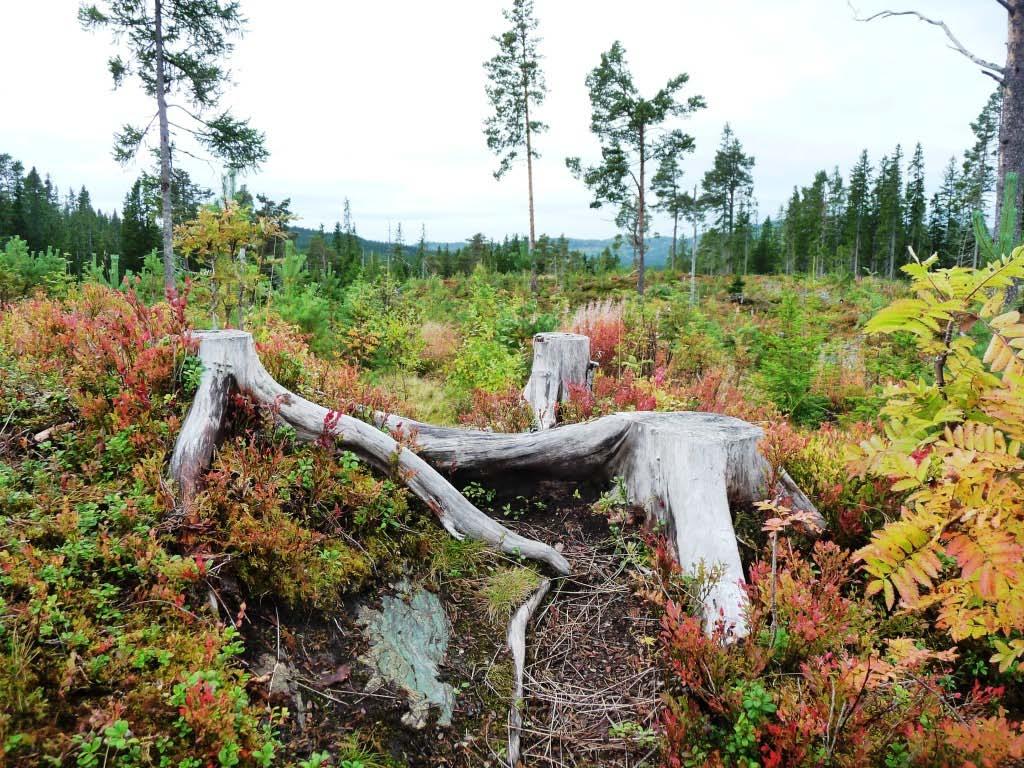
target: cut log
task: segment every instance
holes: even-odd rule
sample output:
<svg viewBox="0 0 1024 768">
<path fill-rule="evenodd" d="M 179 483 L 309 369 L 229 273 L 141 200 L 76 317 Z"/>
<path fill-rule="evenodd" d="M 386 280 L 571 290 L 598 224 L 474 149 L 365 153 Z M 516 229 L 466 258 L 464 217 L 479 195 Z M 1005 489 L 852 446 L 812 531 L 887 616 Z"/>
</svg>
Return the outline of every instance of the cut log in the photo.
<svg viewBox="0 0 1024 768">
<path fill-rule="evenodd" d="M 591 366 L 589 337 L 570 333 L 553 332 L 536 334 L 533 339 L 534 358 L 530 377 L 524 390 L 524 397 L 531 407 L 536 424 L 541 429 L 548 429 L 557 423 L 558 403 L 568 401 L 570 393 L 569 385 L 587 386 L 590 379 Z"/>
<path fill-rule="evenodd" d="M 255 401 L 272 410 L 280 421 L 293 428 L 299 440 L 314 441 L 326 434 L 335 438 L 340 446 L 354 452 L 379 471 L 393 473 L 438 516 L 443 526 L 456 538 L 468 537 L 486 542 L 505 552 L 545 563 L 560 574 L 567 574 L 570 568 L 564 557 L 550 546 L 514 533 L 480 511 L 423 459 L 381 430 L 348 415 L 332 412 L 289 391 L 273 379 L 260 362 L 250 333 L 227 330 L 201 332 L 195 335 L 200 340 L 199 356 L 204 368 L 199 391 L 181 429 L 170 464 L 171 477 L 177 482 L 186 503 L 196 491 L 201 474 L 208 465 L 221 429 L 227 396 L 233 387 L 250 395 Z"/>
</svg>

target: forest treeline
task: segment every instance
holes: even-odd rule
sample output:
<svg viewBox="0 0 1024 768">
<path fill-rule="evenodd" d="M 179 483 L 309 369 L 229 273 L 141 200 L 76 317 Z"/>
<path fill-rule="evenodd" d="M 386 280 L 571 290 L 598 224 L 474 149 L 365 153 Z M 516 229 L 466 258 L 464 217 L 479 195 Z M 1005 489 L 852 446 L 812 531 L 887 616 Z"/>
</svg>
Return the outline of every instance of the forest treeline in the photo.
<svg viewBox="0 0 1024 768">
<path fill-rule="evenodd" d="M 668 267 L 688 268 L 694 240 L 698 243 L 697 273 L 876 274 L 893 278 L 909 259 L 909 248 L 921 256 L 937 252 L 943 265 L 978 265 L 979 250 L 971 220 L 976 211 L 990 218 L 995 178 L 1000 97 L 995 92 L 971 125 L 975 141 L 960 158 L 949 158 L 937 189 L 928 190 L 922 145 L 909 152 L 899 145 L 874 163 L 865 149 L 848 173 L 820 170 L 807 186 L 795 186 L 788 202 L 773 215 L 759 218 L 751 172 L 753 160 L 727 125 L 712 168 L 703 176 L 703 193 L 674 209 L 668 191 L 658 195 L 655 207 L 680 218 L 678 245 Z M 119 256 L 120 273 L 141 271 L 145 256 L 160 247 L 159 179 L 146 172 L 135 181 L 118 211 L 97 209 L 86 186 L 62 192 L 54 179 L 6 154 L 0 154 L 0 245 L 17 236 L 35 253 L 50 249 L 66 257 L 69 273 L 80 277 L 91 263 L 109 266 L 112 253 Z M 328 231 L 323 226 L 303 244 L 309 276 L 319 279 L 329 271 L 347 284 L 361 274 L 369 278 L 383 272 L 399 279 L 412 276 L 468 274 L 479 264 L 495 272 L 533 271 L 555 275 L 571 272 L 609 272 L 634 253 L 630 243 L 621 237 L 599 254 L 570 249 L 567 237 L 538 236 L 531 251 L 527 237 L 515 234 L 496 242 L 479 233 L 469 235 L 462 249 L 428 242 L 423 228 L 417 241 L 405 242 L 400 223 L 389 243 L 368 241 L 358 236 L 349 201 L 345 200 L 342 218 Z M 177 222 L 194 219 L 200 207 L 214 200 L 213 192 L 195 183 L 183 169 L 175 169 L 171 196 Z M 242 187 L 225 193 L 256 216 L 278 216 L 287 222 L 294 218 L 289 199 L 278 202 Z"/>
</svg>

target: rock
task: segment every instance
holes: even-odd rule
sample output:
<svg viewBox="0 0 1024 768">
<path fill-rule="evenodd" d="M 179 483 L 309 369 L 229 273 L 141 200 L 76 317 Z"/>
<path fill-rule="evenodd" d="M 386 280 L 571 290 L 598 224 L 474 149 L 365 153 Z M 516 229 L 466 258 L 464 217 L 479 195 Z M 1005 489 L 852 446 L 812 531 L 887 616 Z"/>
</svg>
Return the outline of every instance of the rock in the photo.
<svg viewBox="0 0 1024 768">
<path fill-rule="evenodd" d="M 371 692 L 389 682 L 405 691 L 409 698 L 410 710 L 401 720 L 406 726 L 419 730 L 426 726 L 432 706 L 440 710 L 437 723 L 441 726 L 450 726 L 455 702 L 455 689 L 438 679 L 438 671 L 446 656 L 450 634 L 449 623 L 443 607 L 437 596 L 421 587 L 412 587 L 406 582 L 399 582 L 396 596 L 384 596 L 380 611 L 365 607 L 360 609 L 358 621 L 363 626 L 371 648 L 359 659 L 374 671 L 366 689 Z"/>
<path fill-rule="evenodd" d="M 294 669 L 286 660 L 279 661 L 270 653 L 260 654 L 256 664 L 252 668 L 252 674 L 258 681 L 267 683 L 269 696 L 291 696 L 295 692 Z"/>
</svg>

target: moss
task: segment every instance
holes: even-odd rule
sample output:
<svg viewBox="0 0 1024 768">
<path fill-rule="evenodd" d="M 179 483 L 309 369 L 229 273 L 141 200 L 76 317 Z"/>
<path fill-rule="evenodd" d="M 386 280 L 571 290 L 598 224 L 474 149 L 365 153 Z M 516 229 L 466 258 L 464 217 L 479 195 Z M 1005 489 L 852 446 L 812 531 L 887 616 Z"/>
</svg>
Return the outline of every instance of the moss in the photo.
<svg viewBox="0 0 1024 768">
<path fill-rule="evenodd" d="M 514 611 L 537 589 L 541 582 L 541 577 L 537 571 L 530 567 L 505 567 L 497 570 L 486 578 L 481 594 L 489 620 L 496 622 L 508 620 Z"/>
</svg>

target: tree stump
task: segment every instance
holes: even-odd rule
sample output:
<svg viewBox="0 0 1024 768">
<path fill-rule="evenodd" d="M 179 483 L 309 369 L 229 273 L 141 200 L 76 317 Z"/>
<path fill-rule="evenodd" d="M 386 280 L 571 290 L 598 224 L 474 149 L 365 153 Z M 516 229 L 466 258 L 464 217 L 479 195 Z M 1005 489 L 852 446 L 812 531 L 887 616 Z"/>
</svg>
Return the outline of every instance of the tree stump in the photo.
<svg viewBox="0 0 1024 768">
<path fill-rule="evenodd" d="M 570 393 L 569 385 L 588 386 L 591 371 L 590 341 L 587 336 L 569 333 L 554 332 L 536 334 L 533 339 L 534 358 L 530 377 L 524 390 L 524 397 L 531 407 L 536 424 L 541 430 L 555 426 L 558 416 L 557 411 L 559 403 L 568 400 Z"/>
<path fill-rule="evenodd" d="M 767 494 L 768 464 L 757 451 L 760 428 L 725 415 L 691 412 L 628 412 L 532 433 L 506 434 L 432 426 L 393 415 L 375 414 L 377 426 L 415 436 L 415 451 L 396 442 L 388 433 L 362 421 L 309 402 L 278 384 L 260 364 L 250 333 L 228 330 L 198 332 L 203 372 L 198 392 L 184 422 L 169 467 L 186 504 L 195 492 L 220 436 L 227 397 L 234 387 L 247 393 L 294 429 L 299 439 L 311 441 L 328 435 L 384 473 L 394 473 L 433 510 L 450 534 L 480 539 L 504 551 L 543 562 L 559 573 L 568 573 L 568 562 L 550 546 L 515 534 L 476 508 L 437 471 L 499 485 L 524 478 L 532 482 L 548 478 L 607 483 L 621 477 L 631 502 L 643 507 L 650 521 L 663 529 L 683 570 L 692 570 L 701 563 L 722 568 L 721 580 L 710 590 L 704 611 L 709 631 L 717 621 L 738 636 L 745 634 L 743 575 L 729 504 L 748 504 Z M 558 333 L 540 344 L 549 376 L 537 376 L 537 381 L 559 381 L 555 392 L 562 390 L 563 372 L 572 371 L 585 382 L 589 343 L 586 337 Z M 813 506 L 784 473 L 782 481 L 795 506 L 817 515 Z M 547 351 L 570 348 L 573 353 Z"/>
<path fill-rule="evenodd" d="M 314 441 L 326 436 L 336 440 L 341 447 L 351 450 L 381 472 L 395 475 L 436 514 L 447 531 L 457 538 L 468 537 L 486 542 L 508 553 L 545 563 L 558 573 L 568 573 L 568 564 L 564 557 L 548 545 L 520 536 L 493 520 L 478 509 L 422 458 L 381 430 L 348 415 L 332 411 L 309 401 L 286 389 L 273 379 L 259 360 L 251 334 L 235 330 L 198 332 L 199 357 L 204 366 L 200 385 L 178 437 L 170 463 L 170 475 L 178 484 L 184 503 L 188 503 L 199 486 L 202 473 L 208 466 L 221 431 L 227 396 L 235 389 L 248 393 L 256 402 L 272 410 L 280 421 L 293 428 L 299 440 Z"/>
<path fill-rule="evenodd" d="M 707 592 L 704 608 L 706 628 L 722 627 L 735 638 L 747 634 L 742 568 L 729 505 L 750 503 L 775 490 L 765 488 L 771 469 L 756 447 L 763 433 L 757 426 L 724 415 L 692 412 L 632 412 L 612 414 L 593 421 L 553 428 L 558 404 L 568 396 L 568 383 L 589 383 L 589 338 L 572 334 L 539 334 L 535 343 L 535 369 L 524 394 L 536 410 L 541 432 L 506 434 L 434 426 L 379 412 L 372 415 L 376 426 L 310 402 L 279 385 L 261 365 L 250 333 L 229 330 L 197 332 L 203 370 L 200 385 L 180 432 L 169 467 L 185 505 L 194 497 L 220 438 L 229 395 L 236 389 L 247 393 L 308 442 L 329 436 L 382 472 L 392 474 L 428 505 L 452 536 L 479 539 L 506 552 L 543 562 L 560 575 L 569 573 L 568 561 L 551 546 L 516 534 L 475 508 L 438 470 L 465 479 L 481 479 L 497 487 L 525 478 L 534 483 L 547 478 L 610 483 L 620 478 L 629 501 L 642 507 L 651 523 L 663 530 L 682 569 L 691 572 L 701 564 L 720 569 L 720 578 Z M 549 580 L 515 613 L 506 638 L 514 659 L 516 696 L 521 696 L 526 626 L 549 589 Z M 780 483 L 797 507 L 821 519 L 813 505 L 783 470 Z M 515 700 L 509 715 L 509 755 L 518 755 L 522 704 Z M 414 451 L 392 439 L 396 432 L 414 437 Z"/>
</svg>

